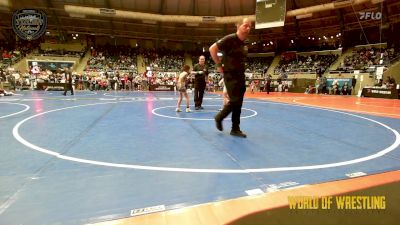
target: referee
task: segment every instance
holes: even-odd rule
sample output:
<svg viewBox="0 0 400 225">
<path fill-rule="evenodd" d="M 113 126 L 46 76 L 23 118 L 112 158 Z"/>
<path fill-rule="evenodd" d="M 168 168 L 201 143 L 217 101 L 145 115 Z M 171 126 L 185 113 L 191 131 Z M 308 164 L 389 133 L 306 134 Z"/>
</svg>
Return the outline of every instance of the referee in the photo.
<svg viewBox="0 0 400 225">
<path fill-rule="evenodd" d="M 205 109 L 202 106 L 204 93 L 206 86 L 206 80 L 208 77 L 208 69 L 206 65 L 205 64 L 205 57 L 206 56 L 202 55 L 199 58 L 199 63 L 195 65 L 194 65 L 192 73 L 194 73 L 195 77 L 194 82 L 194 96 L 195 110 Z"/>
<path fill-rule="evenodd" d="M 70 70 L 66 67 L 64 70 L 65 82 L 64 92 L 63 95 L 66 96 L 67 91 L 70 90 L 72 96 L 73 94 L 74 96 L 74 93 L 72 85 L 72 74 Z"/>
<path fill-rule="evenodd" d="M 210 47 L 210 54 L 216 65 L 218 72 L 222 73 L 229 97 L 229 101 L 215 117 L 216 128 L 221 131 L 223 130 L 222 121 L 232 112 L 232 126 L 230 134 L 234 136 L 245 138 L 248 136 L 240 130 L 240 118 L 244 95 L 246 90 L 245 79 L 245 61 L 247 54 L 246 40 L 250 32 L 252 24 L 248 18 L 245 18 L 236 24 L 237 29 L 236 33 L 228 35 L 219 40 Z M 218 56 L 218 51 L 223 52 L 222 62 Z"/>
</svg>

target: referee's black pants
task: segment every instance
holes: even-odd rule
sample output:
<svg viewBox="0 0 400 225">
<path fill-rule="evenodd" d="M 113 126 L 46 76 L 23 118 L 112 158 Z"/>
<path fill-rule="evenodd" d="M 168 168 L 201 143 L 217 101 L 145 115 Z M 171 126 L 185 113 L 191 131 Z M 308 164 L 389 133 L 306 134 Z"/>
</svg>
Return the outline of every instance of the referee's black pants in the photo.
<svg viewBox="0 0 400 225">
<path fill-rule="evenodd" d="M 206 86 L 206 82 L 204 81 L 196 81 L 195 79 L 194 88 L 194 99 L 195 107 L 201 107 L 202 105 L 204 93 Z"/>
<path fill-rule="evenodd" d="M 74 95 L 72 84 L 73 83 L 66 83 L 65 86 L 63 95 L 66 95 L 67 91 L 70 90 L 72 96 L 73 95 Z"/>
<path fill-rule="evenodd" d="M 224 73 L 224 80 L 227 90 L 229 97 L 229 101 L 223 108 L 216 116 L 216 120 L 221 121 L 225 118 L 232 112 L 232 130 L 240 130 L 240 120 L 241 110 L 243 103 L 244 96 L 246 89 L 245 82 L 245 78 L 243 73 Z"/>
</svg>

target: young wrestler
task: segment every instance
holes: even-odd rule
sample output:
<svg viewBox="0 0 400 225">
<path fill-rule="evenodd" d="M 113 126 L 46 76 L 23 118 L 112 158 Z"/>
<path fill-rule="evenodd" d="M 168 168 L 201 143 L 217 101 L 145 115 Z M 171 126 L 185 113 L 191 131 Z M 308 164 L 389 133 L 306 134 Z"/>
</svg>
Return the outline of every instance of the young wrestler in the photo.
<svg viewBox="0 0 400 225">
<path fill-rule="evenodd" d="M 186 83 L 187 77 L 190 72 L 190 66 L 188 65 L 184 65 L 182 69 L 184 71 L 178 76 L 177 81 L 177 90 L 178 90 L 180 95 L 177 103 L 176 112 L 181 112 L 180 106 L 181 104 L 183 95 L 185 96 L 186 100 L 186 112 L 191 112 L 189 104 L 189 97 L 186 90 Z"/>
</svg>

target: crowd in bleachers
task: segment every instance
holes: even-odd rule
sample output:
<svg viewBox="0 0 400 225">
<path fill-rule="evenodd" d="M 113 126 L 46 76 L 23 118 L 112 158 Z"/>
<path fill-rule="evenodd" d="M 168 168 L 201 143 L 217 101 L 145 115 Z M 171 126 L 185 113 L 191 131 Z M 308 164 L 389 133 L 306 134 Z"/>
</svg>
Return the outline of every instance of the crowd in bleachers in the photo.
<svg viewBox="0 0 400 225">
<path fill-rule="evenodd" d="M 150 49 L 152 50 L 147 50 L 142 52 L 143 57 L 144 59 L 145 67 L 149 67 L 153 70 L 168 72 L 176 72 L 180 71 L 184 64 L 184 51 L 173 51 L 165 49 L 160 49 L 156 50 L 154 49 Z"/>
<path fill-rule="evenodd" d="M 137 54 L 135 49 L 128 46 L 114 46 L 106 45 L 104 46 L 98 46 L 95 48 L 91 48 L 91 56 L 87 63 L 85 71 L 90 72 L 99 72 L 122 71 L 126 71 L 133 72 L 137 73 Z"/>
<path fill-rule="evenodd" d="M 275 68 L 274 73 L 279 74 L 283 72 L 292 73 L 296 73 L 300 72 L 305 73 L 316 73 L 318 69 L 324 71 L 329 68 L 331 64 L 337 60 L 338 55 L 328 54 L 330 55 L 319 55 L 315 54 L 306 56 L 303 55 L 293 54 L 290 57 L 286 56 L 281 58 L 279 65 Z"/>
<path fill-rule="evenodd" d="M 268 68 L 271 63 L 273 59 L 273 57 L 248 57 L 246 63 L 245 61 L 246 67 L 246 72 L 251 73 L 262 73 Z M 216 72 L 214 63 L 215 64 L 211 57 L 209 53 L 204 53 L 194 52 L 196 53 L 192 53 L 192 57 L 191 57 L 193 65 L 194 65 L 198 63 L 198 59 L 200 55 L 204 55 L 206 59 L 206 60 L 205 64 L 208 65 L 210 73 L 211 72 Z"/>
<path fill-rule="evenodd" d="M 204 53 L 200 52 L 173 51 L 165 49 L 150 49 L 133 48 L 129 46 L 116 46 L 107 45 L 90 48 L 91 57 L 88 61 L 83 74 L 73 74 L 75 86 L 79 90 L 148 90 L 149 85 L 174 85 L 176 73 L 179 73 L 185 61 L 185 54 L 191 55 L 193 65 L 198 63 L 198 57 Z M 286 80 L 289 73 L 315 73 L 322 75 L 321 71 L 326 71 L 339 56 L 331 54 L 327 55 L 313 54 L 308 55 L 294 52 L 282 55 L 279 64 L 273 73 L 281 75 L 279 79 Z M 38 83 L 64 83 L 62 71 L 51 71 L 43 69 L 38 73 L 33 74 L 31 70 L 27 71 L 7 70 L 3 68 L 1 78 L 3 82 L 8 81 L 12 89 L 34 89 Z M 387 65 L 399 56 L 399 52 L 392 48 L 379 49 L 375 48 L 355 50 L 354 54 L 345 58 L 340 68 L 344 70 L 353 69 L 361 70 L 377 64 Z M 24 56 L 30 51 L 34 50 L 42 55 L 73 55 L 81 57 L 85 54 L 85 50 L 78 52 L 48 50 L 41 50 L 32 44 L 24 46 L 18 43 L 14 49 L 4 45 L 0 47 L 1 53 L 1 61 L 13 61 Z M 248 57 L 246 64 L 246 72 L 263 74 L 272 62 L 273 57 Z M 214 63 L 206 51 L 206 62 L 212 75 L 208 76 L 207 90 L 215 90 L 218 86 L 221 75 L 215 74 Z M 326 93 L 337 94 L 348 94 L 352 88 L 348 88 L 343 84 L 338 85 L 337 91 L 334 85 L 327 87 Z M 310 85 L 306 93 L 323 93 L 321 81 L 317 81 Z M 138 74 L 138 57 L 139 53 L 143 58 L 143 67 L 148 68 L 144 74 Z"/>
<path fill-rule="evenodd" d="M 102 73 L 98 76 L 90 76 L 86 74 L 73 76 L 76 87 L 79 90 L 85 90 L 98 91 L 102 90 L 106 91 L 111 90 L 143 90 L 147 85 L 147 79 L 143 76 L 131 73 L 127 73 L 121 74 L 118 72 L 114 73 Z"/>
<path fill-rule="evenodd" d="M 268 69 L 273 59 L 273 57 L 248 57 L 246 63 L 246 72 L 257 73 L 262 73 Z"/>
<path fill-rule="evenodd" d="M 147 87 L 148 79 L 143 76 L 132 73 L 127 73 L 111 72 L 99 73 L 98 75 L 94 76 L 87 72 L 79 74 L 72 72 L 73 83 L 77 90 L 89 90 L 93 91 L 106 90 L 143 90 Z M 27 89 L 31 90 L 38 89 L 45 89 L 46 87 L 55 86 L 62 87 L 62 85 L 53 85 L 56 84 L 61 84 L 65 83 L 65 76 L 62 70 L 53 71 L 45 70 L 37 74 L 27 73 L 29 72 L 24 73 L 19 71 L 8 71 L 0 70 L 1 78 L 2 81 L 8 81 L 10 90 L 22 90 Z"/>
<path fill-rule="evenodd" d="M 399 57 L 399 51 L 397 51 L 393 48 L 382 48 L 384 49 L 373 48 L 369 49 L 363 48 L 354 51 L 352 55 L 345 57 L 344 61 L 340 63 L 342 64 L 337 69 L 341 71 L 351 71 L 356 70 L 367 71 L 369 67 L 380 66 L 386 66 L 390 64 L 393 60 Z"/>
<path fill-rule="evenodd" d="M 35 49 L 39 46 L 40 42 L 36 41 L 34 41 L 30 42 L 21 40 L 22 41 L 18 41 L 14 44 L 2 43 L 2 45 L 0 45 L 0 68 L 6 68 L 16 63 L 34 49 Z"/>
</svg>

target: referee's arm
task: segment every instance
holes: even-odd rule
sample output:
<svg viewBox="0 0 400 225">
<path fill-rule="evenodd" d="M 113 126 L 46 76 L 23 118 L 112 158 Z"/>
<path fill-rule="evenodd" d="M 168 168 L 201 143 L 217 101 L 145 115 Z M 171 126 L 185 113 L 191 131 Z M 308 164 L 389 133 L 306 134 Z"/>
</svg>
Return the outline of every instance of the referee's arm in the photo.
<svg viewBox="0 0 400 225">
<path fill-rule="evenodd" d="M 221 62 L 219 58 L 218 53 L 219 49 L 216 43 L 214 43 L 209 49 L 210 54 L 212 58 L 216 65 L 217 71 L 222 74 L 223 72 L 223 70 Z"/>
</svg>

